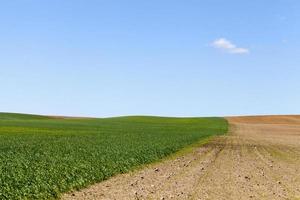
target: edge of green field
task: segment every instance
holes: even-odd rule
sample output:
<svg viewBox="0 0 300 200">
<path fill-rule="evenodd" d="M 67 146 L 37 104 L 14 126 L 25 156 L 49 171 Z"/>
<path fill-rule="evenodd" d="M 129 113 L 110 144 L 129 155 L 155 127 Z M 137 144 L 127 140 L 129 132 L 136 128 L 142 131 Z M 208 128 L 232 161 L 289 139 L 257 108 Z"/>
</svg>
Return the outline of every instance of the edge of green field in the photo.
<svg viewBox="0 0 300 200">
<path fill-rule="evenodd" d="M 62 193 L 80 189 L 92 184 L 105 180 L 117 174 L 130 172 L 152 164 L 190 152 L 195 148 L 209 142 L 213 137 L 227 133 L 228 129 L 228 122 L 223 118 L 216 117 L 196 118 L 182 118 L 143 116 L 131 116 L 107 118 L 86 118 L 56 117 L 10 113 L 0 113 L 0 199 L 58 199 Z"/>
<path fill-rule="evenodd" d="M 150 167 L 162 162 L 172 160 L 177 158 L 181 156 L 184 156 L 194 151 L 198 148 L 203 146 L 209 143 L 218 136 L 213 135 L 215 136 L 210 136 L 206 138 L 200 140 L 196 142 L 186 146 L 160 159 L 154 161 L 150 163 L 140 165 L 135 167 L 131 170 L 129 170 L 133 173 L 136 171 L 142 170 L 144 168 Z"/>
</svg>

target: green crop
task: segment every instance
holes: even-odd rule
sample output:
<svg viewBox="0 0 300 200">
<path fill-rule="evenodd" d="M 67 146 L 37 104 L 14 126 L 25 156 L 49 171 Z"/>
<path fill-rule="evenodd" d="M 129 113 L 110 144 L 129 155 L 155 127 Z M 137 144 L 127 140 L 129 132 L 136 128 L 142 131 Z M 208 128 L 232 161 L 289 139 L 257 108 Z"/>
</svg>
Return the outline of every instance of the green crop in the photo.
<svg viewBox="0 0 300 200">
<path fill-rule="evenodd" d="M 0 199 L 52 199 L 59 198 L 60 194 L 72 190 L 81 188 L 106 179 L 116 174 L 127 172 L 140 165 L 156 161 L 188 145 L 213 135 L 224 134 L 227 130 L 227 121 L 222 118 L 176 118 L 154 117 L 123 117 L 96 119 L 57 118 L 32 115 L 0 113 Z"/>
</svg>

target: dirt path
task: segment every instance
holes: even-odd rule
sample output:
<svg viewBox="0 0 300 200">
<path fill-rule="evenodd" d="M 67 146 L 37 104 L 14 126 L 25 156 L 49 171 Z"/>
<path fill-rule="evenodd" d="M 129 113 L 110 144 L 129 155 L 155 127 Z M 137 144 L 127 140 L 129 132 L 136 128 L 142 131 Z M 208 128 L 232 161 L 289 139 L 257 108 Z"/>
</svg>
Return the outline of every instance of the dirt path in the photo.
<svg viewBox="0 0 300 200">
<path fill-rule="evenodd" d="M 92 186 L 78 192 L 66 194 L 62 199 L 114 199 L 118 200 L 125 199 L 211 199 L 215 200 L 222 199 L 226 200 L 231 199 L 300 199 L 300 116 L 268 116 L 266 117 L 238 117 L 228 118 L 231 132 L 226 136 L 219 137 L 208 144 L 196 149 L 192 152 L 172 160 L 168 160 L 145 169 L 128 174 L 119 175 L 108 180 Z"/>
</svg>

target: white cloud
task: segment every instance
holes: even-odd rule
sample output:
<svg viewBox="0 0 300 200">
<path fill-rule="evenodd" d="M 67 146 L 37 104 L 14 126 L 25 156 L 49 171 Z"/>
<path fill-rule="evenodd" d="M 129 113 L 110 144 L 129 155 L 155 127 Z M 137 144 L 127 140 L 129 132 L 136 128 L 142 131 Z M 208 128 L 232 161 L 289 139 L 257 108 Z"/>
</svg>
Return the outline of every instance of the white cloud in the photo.
<svg viewBox="0 0 300 200">
<path fill-rule="evenodd" d="M 238 47 L 230 41 L 224 38 L 220 38 L 213 41 L 212 45 L 214 48 L 221 49 L 228 53 L 235 54 L 245 54 L 249 53 L 249 49 L 243 48 Z"/>
</svg>

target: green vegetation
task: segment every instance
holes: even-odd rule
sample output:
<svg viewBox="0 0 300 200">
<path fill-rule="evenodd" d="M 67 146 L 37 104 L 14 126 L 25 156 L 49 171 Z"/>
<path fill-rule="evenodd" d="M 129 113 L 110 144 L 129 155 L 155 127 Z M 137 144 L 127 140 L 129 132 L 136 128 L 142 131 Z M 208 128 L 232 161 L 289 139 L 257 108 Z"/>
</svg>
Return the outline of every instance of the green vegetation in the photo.
<svg viewBox="0 0 300 200">
<path fill-rule="evenodd" d="M 96 119 L 54 118 L 42 116 L 18 114 L 0 113 L 0 199 L 57 199 L 61 193 L 80 188 L 105 179 L 115 174 L 126 172 L 140 165 L 156 161 L 186 146 L 213 135 L 224 134 L 227 130 L 227 121 L 222 118 L 176 118 L 154 117 L 123 117 Z"/>
</svg>

